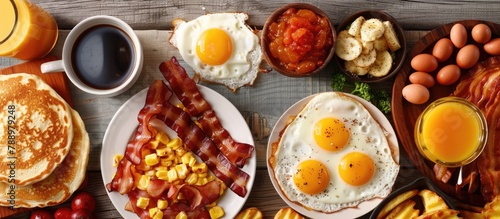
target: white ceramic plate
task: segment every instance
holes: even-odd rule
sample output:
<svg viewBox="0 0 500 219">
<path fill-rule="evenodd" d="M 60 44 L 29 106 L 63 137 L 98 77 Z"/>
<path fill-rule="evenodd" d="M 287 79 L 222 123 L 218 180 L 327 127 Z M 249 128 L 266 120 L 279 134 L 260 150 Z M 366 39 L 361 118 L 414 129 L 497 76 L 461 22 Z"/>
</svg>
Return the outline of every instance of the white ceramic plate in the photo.
<svg viewBox="0 0 500 219">
<path fill-rule="evenodd" d="M 134 133 L 138 125 L 137 116 L 140 110 L 144 105 L 147 92 L 147 88 L 132 97 L 123 104 L 112 118 L 109 124 L 103 139 L 101 155 L 101 170 L 104 184 L 110 183 L 117 169 L 113 165 L 113 159 L 116 154 L 124 154 L 127 143 L 130 138 Z M 227 130 L 236 141 L 249 144 L 254 145 L 253 137 L 246 122 L 240 113 L 234 105 L 218 93 L 204 86 L 198 85 L 198 88 L 203 95 L 205 99 L 209 102 L 219 118 L 222 126 Z M 244 198 L 237 195 L 229 189 L 227 189 L 220 201 L 219 206 L 223 207 L 225 214 L 224 218 L 234 218 L 245 203 L 250 193 L 255 178 L 256 166 L 256 153 L 254 152 L 242 170 L 249 174 L 250 178 L 247 184 L 247 194 Z M 121 195 L 117 192 L 108 192 L 108 195 L 118 212 L 125 218 L 139 218 L 136 214 L 125 210 L 125 205 L 129 200 L 127 195 Z M 154 126 L 168 133 L 169 137 L 177 136 L 175 132 L 160 122 L 155 121 Z M 173 95 L 170 102 L 175 104 L 180 102 L 177 97 Z"/>
<path fill-rule="evenodd" d="M 281 190 L 274 176 L 273 171 L 267 162 L 271 154 L 271 143 L 279 141 L 279 134 L 284 128 L 289 117 L 297 115 L 303 108 L 316 94 L 304 98 L 293 105 L 281 116 L 275 125 L 269 138 L 267 150 L 266 162 L 268 167 L 268 172 L 273 186 L 280 196 L 288 205 L 301 214 L 311 218 L 356 218 L 364 215 L 375 208 L 384 198 L 376 198 L 363 202 L 356 208 L 349 208 L 329 214 L 324 213 L 307 209 L 299 205 L 288 200 Z M 357 96 L 345 93 L 347 95 L 353 97 L 364 105 L 371 114 L 388 133 L 387 139 L 395 151 L 393 151 L 393 155 L 397 163 L 399 163 L 399 148 L 397 138 L 394 129 L 384 114 L 371 103 Z"/>
</svg>

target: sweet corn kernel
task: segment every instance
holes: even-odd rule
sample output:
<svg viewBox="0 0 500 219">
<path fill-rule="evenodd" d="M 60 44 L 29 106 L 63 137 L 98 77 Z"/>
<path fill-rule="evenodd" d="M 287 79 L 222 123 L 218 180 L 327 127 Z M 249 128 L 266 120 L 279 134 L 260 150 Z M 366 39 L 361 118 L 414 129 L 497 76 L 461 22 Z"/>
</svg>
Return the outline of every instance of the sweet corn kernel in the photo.
<svg viewBox="0 0 500 219">
<path fill-rule="evenodd" d="M 196 173 L 206 173 L 208 169 L 207 165 L 205 164 L 207 163 L 197 163 L 192 166 L 192 171 Z"/>
<path fill-rule="evenodd" d="M 160 211 L 156 212 L 156 214 L 151 218 L 154 219 L 162 219 L 164 214 L 162 211 Z"/>
<path fill-rule="evenodd" d="M 154 207 L 155 208 L 150 208 L 149 211 L 149 215 L 152 219 L 154 217 L 159 210 L 158 208 Z"/>
<path fill-rule="evenodd" d="M 161 165 L 165 167 L 169 167 L 173 165 L 173 162 L 170 160 L 162 158 L 161 160 L 160 158 Z"/>
<path fill-rule="evenodd" d="M 156 153 L 151 153 L 153 154 L 146 155 L 145 160 L 146 165 L 151 166 L 153 166 L 159 163 L 159 161 L 158 157 Z"/>
<path fill-rule="evenodd" d="M 136 203 L 137 207 L 138 207 L 142 209 L 146 209 L 149 204 L 149 200 L 151 199 L 143 197 L 138 197 L 140 198 L 137 201 L 137 205 Z"/>
<path fill-rule="evenodd" d="M 117 154 L 119 155 L 115 155 L 113 161 L 113 166 L 116 167 L 117 167 L 120 162 L 124 156 L 121 154 Z"/>
<path fill-rule="evenodd" d="M 180 138 L 176 138 L 172 139 L 170 142 L 169 141 L 166 145 L 174 150 L 175 150 L 181 147 L 182 146 L 182 142 Z"/>
<path fill-rule="evenodd" d="M 208 177 L 208 173 L 204 172 L 205 173 L 198 173 L 198 178 L 207 178 Z"/>
<path fill-rule="evenodd" d="M 198 178 L 198 174 L 194 173 L 190 173 L 185 180 L 186 183 L 190 185 L 194 185 L 197 182 Z"/>
<path fill-rule="evenodd" d="M 201 186 L 206 184 L 207 182 L 208 184 L 208 179 L 206 178 L 198 178 L 198 180 L 196 184 L 196 185 Z"/>
<path fill-rule="evenodd" d="M 160 146 L 162 147 L 158 147 L 156 150 L 156 154 L 161 157 L 167 156 L 170 152 L 171 154 L 171 148 L 169 148 L 165 146 Z"/>
<path fill-rule="evenodd" d="M 168 201 L 159 199 L 157 203 L 157 208 L 161 210 L 163 210 L 167 208 L 168 206 Z"/>
<path fill-rule="evenodd" d="M 166 158 L 164 158 L 165 160 L 170 161 L 174 161 L 176 158 L 175 153 L 168 153 Z"/>
<path fill-rule="evenodd" d="M 218 219 L 222 217 L 225 213 L 223 209 L 219 206 L 215 206 L 211 208 L 210 208 L 209 212 L 211 219 Z"/>
<path fill-rule="evenodd" d="M 185 179 L 187 176 L 189 172 L 189 171 L 186 165 L 182 164 L 179 164 L 175 166 L 175 170 L 177 171 L 178 178 L 181 179 Z"/>
<path fill-rule="evenodd" d="M 167 133 L 163 132 L 159 132 L 156 136 L 155 139 L 163 144 L 165 144 L 166 145 L 169 141 L 170 143 L 170 138 Z"/>
<path fill-rule="evenodd" d="M 188 219 L 187 214 L 183 211 L 179 213 L 175 218 L 176 219 Z"/>
<path fill-rule="evenodd" d="M 185 198 L 184 194 L 182 193 L 178 193 L 177 198 L 177 200 L 184 200 Z"/>
<path fill-rule="evenodd" d="M 149 176 L 145 175 L 142 175 L 139 180 L 137 184 L 137 188 L 141 190 L 147 190 L 147 187 L 148 189 L 150 183 L 150 179 Z"/>
<path fill-rule="evenodd" d="M 195 164 L 196 164 L 197 161 L 192 152 L 186 152 L 183 156 L 182 154 L 181 161 L 182 163 L 187 165 L 191 167 Z"/>
<path fill-rule="evenodd" d="M 158 179 L 168 181 L 168 170 L 159 170 L 156 172 L 156 176 Z"/>
<path fill-rule="evenodd" d="M 187 150 L 183 147 L 180 147 L 176 149 L 175 152 L 178 157 L 182 157 L 186 152 L 187 154 Z"/>
<path fill-rule="evenodd" d="M 154 169 L 152 170 L 146 171 L 145 174 L 147 176 L 150 178 L 156 175 L 156 170 Z"/>
<path fill-rule="evenodd" d="M 154 149 L 156 149 L 160 143 L 159 141 L 155 139 L 155 140 L 148 141 L 150 142 L 148 144 L 149 148 Z"/>
<path fill-rule="evenodd" d="M 178 179 L 177 170 L 176 172 L 175 168 L 173 168 L 169 170 L 167 174 L 168 176 L 168 182 L 173 182 Z"/>
</svg>

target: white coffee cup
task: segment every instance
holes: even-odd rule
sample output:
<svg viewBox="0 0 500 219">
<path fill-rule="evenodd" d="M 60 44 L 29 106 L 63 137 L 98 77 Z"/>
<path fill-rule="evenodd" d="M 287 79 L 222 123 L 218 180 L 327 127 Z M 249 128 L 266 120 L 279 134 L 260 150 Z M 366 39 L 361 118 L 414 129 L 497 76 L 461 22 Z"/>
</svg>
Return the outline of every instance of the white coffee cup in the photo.
<svg viewBox="0 0 500 219">
<path fill-rule="evenodd" d="M 140 42 L 133 30 L 127 23 L 115 17 L 103 15 L 89 17 L 79 23 L 71 30 L 64 43 L 62 50 L 62 59 L 41 64 L 41 69 L 42 73 L 60 72 L 64 71 L 71 82 L 80 89 L 88 93 L 103 96 L 114 96 L 122 93 L 130 88 L 137 80 L 141 73 L 143 64 L 143 50 Z"/>
</svg>

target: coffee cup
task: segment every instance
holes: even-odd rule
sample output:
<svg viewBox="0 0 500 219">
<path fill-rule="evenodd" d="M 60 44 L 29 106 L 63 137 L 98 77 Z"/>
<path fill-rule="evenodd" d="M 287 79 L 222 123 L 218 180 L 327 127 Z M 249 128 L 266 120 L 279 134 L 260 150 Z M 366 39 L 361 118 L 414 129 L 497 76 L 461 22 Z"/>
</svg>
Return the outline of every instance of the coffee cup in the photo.
<svg viewBox="0 0 500 219">
<path fill-rule="evenodd" d="M 76 25 L 70 32 L 65 40 L 62 50 L 62 59 L 41 64 L 41 69 L 42 73 L 60 72 L 64 71 L 69 79 L 75 86 L 84 91 L 91 94 L 103 96 L 114 96 L 122 93 L 130 88 L 137 80 L 141 73 L 143 64 L 143 52 L 141 44 L 138 38 L 131 27 L 123 21 L 115 17 L 102 15 L 87 18 Z"/>
</svg>

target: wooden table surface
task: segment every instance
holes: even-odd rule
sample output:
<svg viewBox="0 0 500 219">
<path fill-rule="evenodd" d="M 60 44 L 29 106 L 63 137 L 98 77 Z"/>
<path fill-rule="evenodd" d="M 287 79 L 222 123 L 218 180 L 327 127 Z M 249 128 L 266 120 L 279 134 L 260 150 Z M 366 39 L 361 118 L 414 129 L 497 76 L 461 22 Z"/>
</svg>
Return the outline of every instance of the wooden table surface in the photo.
<svg viewBox="0 0 500 219">
<path fill-rule="evenodd" d="M 91 149 L 88 168 L 89 182 L 87 189 L 96 197 L 97 205 L 95 216 L 99 218 L 123 218 L 115 209 L 107 195 L 101 175 L 100 160 L 102 140 L 111 118 L 122 104 L 133 95 L 147 87 L 156 79 L 163 79 L 158 69 L 159 64 L 173 56 L 180 57 L 179 53 L 168 42 L 172 27 L 171 21 L 175 18 L 193 19 L 206 13 L 225 12 L 246 12 L 249 16 L 248 25 L 259 29 L 273 10 L 288 2 L 284 0 L 231 1 L 215 0 L 154 0 L 150 1 L 134 0 L 119 1 L 111 0 L 32 0 L 54 15 L 60 30 L 60 36 L 52 54 L 60 56 L 62 44 L 70 29 L 86 17 L 97 15 L 111 15 L 122 19 L 134 28 L 142 43 L 145 57 L 142 75 L 138 81 L 130 90 L 118 96 L 106 98 L 85 94 L 70 83 L 71 97 L 75 108 L 82 116 L 91 140 Z M 282 113 L 299 100 L 312 94 L 325 91 L 331 91 L 330 82 L 334 66 L 333 62 L 318 75 L 304 78 L 289 78 L 274 72 L 260 75 L 252 87 L 244 87 L 234 93 L 220 85 L 202 83 L 218 92 L 234 104 L 246 119 L 253 134 L 257 155 L 257 172 L 251 193 L 244 207 L 258 207 L 263 213 L 265 218 L 272 218 L 279 209 L 286 206 L 285 202 L 280 198 L 271 183 L 266 166 L 266 152 L 269 134 Z M 331 0 L 327 1 L 306 1 L 319 7 L 329 15 L 335 26 L 346 16 L 360 10 L 371 9 L 382 9 L 397 19 L 405 31 L 408 49 L 422 36 L 430 30 L 441 25 L 459 20 L 476 19 L 500 23 L 500 5 L 495 1 L 436 1 L 432 0 L 412 1 L 392 1 L 388 0 L 372 1 L 354 0 L 349 1 Z M 401 169 L 394 188 L 398 188 L 421 176 L 401 147 Z M 0 58 L 0 68 L 6 67 L 22 62 L 11 58 Z M 391 90 L 392 80 L 374 86 Z M 187 68 L 189 75 L 193 74 L 192 70 L 181 60 L 181 64 Z M 27 214 L 10 217 L 13 218 L 27 218 Z M 368 213 L 360 218 L 370 217 Z"/>
</svg>

